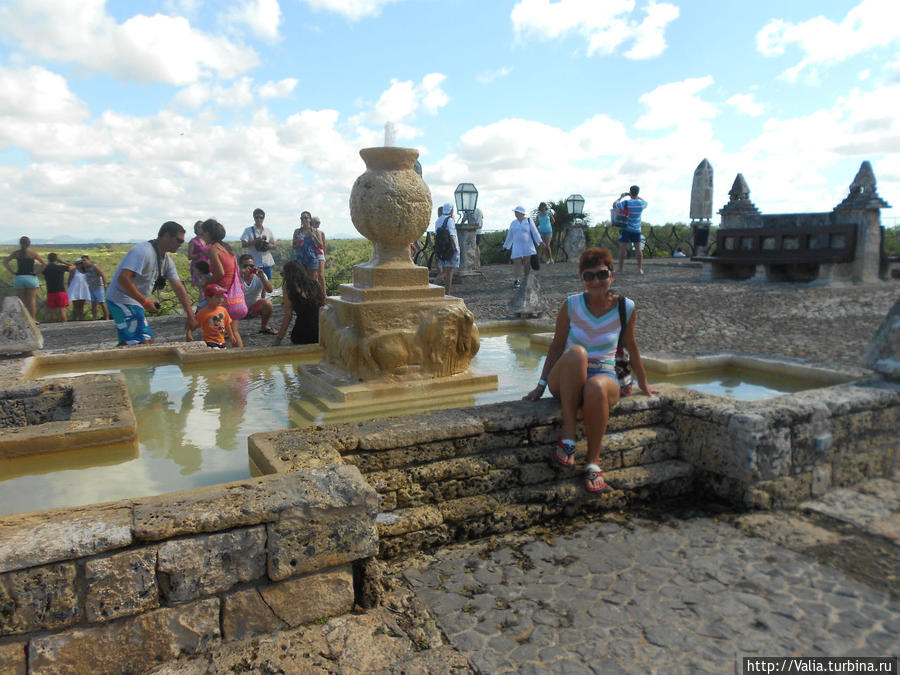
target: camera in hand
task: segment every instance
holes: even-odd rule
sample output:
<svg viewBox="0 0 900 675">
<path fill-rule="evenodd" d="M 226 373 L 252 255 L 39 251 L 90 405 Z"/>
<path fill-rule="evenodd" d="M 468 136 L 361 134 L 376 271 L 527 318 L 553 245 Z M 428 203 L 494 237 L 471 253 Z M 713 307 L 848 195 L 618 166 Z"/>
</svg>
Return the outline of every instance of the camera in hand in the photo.
<svg viewBox="0 0 900 675">
<path fill-rule="evenodd" d="M 255 247 L 257 251 L 266 251 L 270 248 L 265 236 L 255 239 Z"/>
</svg>

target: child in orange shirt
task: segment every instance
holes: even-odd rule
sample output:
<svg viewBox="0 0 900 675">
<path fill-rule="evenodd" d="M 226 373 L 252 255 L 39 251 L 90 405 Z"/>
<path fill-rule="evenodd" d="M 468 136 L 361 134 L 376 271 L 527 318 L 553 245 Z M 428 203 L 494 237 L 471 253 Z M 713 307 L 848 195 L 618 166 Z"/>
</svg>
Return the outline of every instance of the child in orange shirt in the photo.
<svg viewBox="0 0 900 675">
<path fill-rule="evenodd" d="M 231 319 L 227 311 L 222 307 L 227 291 L 222 287 L 216 284 L 210 284 L 205 287 L 205 296 L 207 300 L 207 305 L 198 311 L 196 316 L 202 330 L 202 338 L 209 347 L 224 350 L 226 335 L 234 345 L 235 340 Z"/>
</svg>

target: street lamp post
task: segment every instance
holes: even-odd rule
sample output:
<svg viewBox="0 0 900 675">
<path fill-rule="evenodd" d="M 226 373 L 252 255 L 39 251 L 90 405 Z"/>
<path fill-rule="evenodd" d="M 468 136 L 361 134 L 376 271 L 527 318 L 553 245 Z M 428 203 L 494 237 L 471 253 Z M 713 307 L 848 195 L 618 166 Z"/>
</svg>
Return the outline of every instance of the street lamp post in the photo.
<svg viewBox="0 0 900 675">
<path fill-rule="evenodd" d="M 581 194 L 571 194 L 566 201 L 567 209 L 569 214 L 573 219 L 579 217 L 583 216 L 583 209 L 585 202 L 585 200 Z"/>
<path fill-rule="evenodd" d="M 578 260 L 586 247 L 586 227 L 583 219 L 585 199 L 581 194 L 572 194 L 565 200 L 570 219 L 565 232 L 563 244 L 563 250 L 567 260 Z"/>
<path fill-rule="evenodd" d="M 477 246 L 477 233 L 480 223 L 472 218 L 477 206 L 478 192 L 473 183 L 460 183 L 454 191 L 455 205 L 460 218 L 457 228 L 457 232 L 460 249 L 460 265 L 456 276 L 463 277 L 477 275 L 482 276 Z"/>
</svg>

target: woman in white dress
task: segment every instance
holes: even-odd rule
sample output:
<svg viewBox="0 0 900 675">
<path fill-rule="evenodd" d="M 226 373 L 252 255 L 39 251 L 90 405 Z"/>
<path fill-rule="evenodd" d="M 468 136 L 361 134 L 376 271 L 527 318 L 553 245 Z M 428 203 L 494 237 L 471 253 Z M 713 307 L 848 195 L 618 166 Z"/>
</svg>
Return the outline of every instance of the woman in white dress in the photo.
<svg viewBox="0 0 900 675">
<path fill-rule="evenodd" d="M 542 239 L 531 218 L 525 219 L 525 208 L 521 205 L 514 208 L 515 219 L 511 222 L 503 248 L 509 250 L 514 269 L 514 288 L 520 288 L 520 277 L 525 278 L 531 272 L 530 259 L 536 252 L 535 246 L 542 246 Z"/>
<path fill-rule="evenodd" d="M 75 263 L 74 268 L 71 272 L 67 293 L 73 309 L 72 318 L 73 321 L 82 320 L 85 318 L 85 303 L 91 301 L 91 297 L 90 290 L 87 279 L 84 273 L 84 263 L 80 260 Z"/>
</svg>

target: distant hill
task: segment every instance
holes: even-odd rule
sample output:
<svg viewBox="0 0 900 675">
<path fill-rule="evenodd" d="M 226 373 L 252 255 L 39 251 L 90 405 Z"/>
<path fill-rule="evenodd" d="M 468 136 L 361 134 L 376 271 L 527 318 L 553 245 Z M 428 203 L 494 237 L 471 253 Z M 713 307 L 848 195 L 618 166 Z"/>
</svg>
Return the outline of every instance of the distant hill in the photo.
<svg viewBox="0 0 900 675">
<path fill-rule="evenodd" d="M 63 247 L 80 246 L 94 246 L 100 243 L 108 244 L 123 243 L 135 243 L 144 239 L 134 239 L 123 242 L 98 242 L 86 240 L 78 237 L 67 235 L 53 236 L 55 237 L 41 238 L 31 237 L 32 246 L 59 246 Z M 18 246 L 19 242 L 19 237 L 10 239 L 0 240 L 0 245 L 5 246 Z"/>
</svg>

